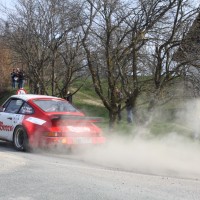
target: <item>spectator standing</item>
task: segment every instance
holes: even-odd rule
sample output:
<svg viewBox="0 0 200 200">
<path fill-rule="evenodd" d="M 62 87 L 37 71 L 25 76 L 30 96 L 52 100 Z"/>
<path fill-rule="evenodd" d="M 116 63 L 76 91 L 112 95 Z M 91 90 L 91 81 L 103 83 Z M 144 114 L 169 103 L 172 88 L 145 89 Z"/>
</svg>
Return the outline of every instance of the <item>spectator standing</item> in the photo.
<svg viewBox="0 0 200 200">
<path fill-rule="evenodd" d="M 128 123 L 132 123 L 133 121 L 133 109 L 132 102 L 132 98 L 128 98 L 125 103 L 126 104 L 127 116 L 127 121 Z"/>
<path fill-rule="evenodd" d="M 25 75 L 24 71 L 22 69 L 18 71 L 18 88 L 20 89 L 24 87 L 24 83 Z"/>
<path fill-rule="evenodd" d="M 70 103 L 72 103 L 72 95 L 70 91 L 67 92 L 66 100 Z"/>
<path fill-rule="evenodd" d="M 13 89 L 15 89 L 17 84 L 18 77 L 17 76 L 17 75 L 15 67 L 11 73 L 11 85 Z"/>
<path fill-rule="evenodd" d="M 117 105 L 118 113 L 118 121 L 121 121 L 121 117 L 122 119 L 121 114 L 121 101 L 123 97 L 123 95 L 121 91 L 117 88 L 116 89 L 117 101 L 118 101 Z"/>
</svg>

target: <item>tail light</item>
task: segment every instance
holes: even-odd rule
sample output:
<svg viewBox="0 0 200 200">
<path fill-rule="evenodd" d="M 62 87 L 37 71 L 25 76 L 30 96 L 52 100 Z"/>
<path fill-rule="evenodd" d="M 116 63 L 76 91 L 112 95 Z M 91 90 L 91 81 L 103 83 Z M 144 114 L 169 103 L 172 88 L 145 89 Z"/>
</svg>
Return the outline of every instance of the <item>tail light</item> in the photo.
<svg viewBox="0 0 200 200">
<path fill-rule="evenodd" d="M 62 137 L 62 133 L 60 132 L 48 132 L 44 134 L 46 135 L 44 136 L 49 137 Z"/>
</svg>

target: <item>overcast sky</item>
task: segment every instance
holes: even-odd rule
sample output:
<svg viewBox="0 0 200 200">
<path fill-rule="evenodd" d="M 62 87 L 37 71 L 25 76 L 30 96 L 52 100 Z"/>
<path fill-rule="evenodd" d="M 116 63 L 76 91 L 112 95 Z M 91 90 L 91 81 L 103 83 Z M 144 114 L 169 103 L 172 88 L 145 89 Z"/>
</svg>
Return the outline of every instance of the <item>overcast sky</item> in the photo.
<svg viewBox="0 0 200 200">
<path fill-rule="evenodd" d="M 3 13 L 5 12 L 3 11 L 5 7 L 10 9 L 14 6 L 17 1 L 18 0 L 0 0 L 0 17 L 4 17 L 4 14 Z"/>
<path fill-rule="evenodd" d="M 11 7 L 14 6 L 17 1 L 18 0 L 0 0 L 0 17 L 2 17 L 3 13 L 2 15 L 2 10 L 1 9 L 2 5 L 9 8 L 13 8 Z M 199 0 L 189 0 L 194 4 L 192 5 L 198 6 L 200 2 Z"/>
<path fill-rule="evenodd" d="M 18 1 L 16 0 L 0 0 L 0 4 L 4 4 L 2 5 L 9 7 L 13 5 Z M 194 4 L 199 5 L 200 1 L 199 3 L 199 0 L 189 0 Z"/>
<path fill-rule="evenodd" d="M 0 0 L 1 5 L 8 7 L 12 7 L 12 5 L 14 5 L 16 1 L 17 0 Z"/>
</svg>

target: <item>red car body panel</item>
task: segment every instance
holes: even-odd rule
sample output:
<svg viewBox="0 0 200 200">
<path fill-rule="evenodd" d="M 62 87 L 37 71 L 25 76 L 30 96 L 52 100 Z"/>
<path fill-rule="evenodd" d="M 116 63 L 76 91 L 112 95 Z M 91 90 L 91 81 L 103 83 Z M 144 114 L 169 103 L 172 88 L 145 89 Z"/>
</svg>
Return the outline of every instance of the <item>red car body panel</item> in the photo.
<svg viewBox="0 0 200 200">
<path fill-rule="evenodd" d="M 5 131 L 3 132 L 0 131 L 0 139 L 12 141 L 14 132 L 17 126 L 23 126 L 26 131 L 29 140 L 29 144 L 34 147 L 45 145 L 59 144 L 66 145 L 98 144 L 101 144 L 105 142 L 105 139 L 102 135 L 102 130 L 97 125 L 93 124 L 98 121 L 98 119 L 87 117 L 83 113 L 79 111 L 70 104 L 65 100 L 60 98 L 40 95 L 12 95 L 3 105 L 5 110 L 8 103 L 12 101 L 19 103 L 23 102 L 17 113 L 10 113 L 11 117 L 13 120 L 11 123 L 8 119 L 4 118 L 4 114 L 7 118 L 6 110 L 0 113 L 0 122 L 6 125 L 12 123 L 13 130 L 9 132 L 7 138 Z M 45 111 L 42 107 L 37 105 L 37 102 L 42 103 L 43 107 L 47 106 L 47 110 L 52 108 L 45 105 L 46 102 L 50 104 L 53 103 L 61 104 L 63 106 L 68 106 L 73 111 L 57 111 L 53 112 Z M 26 108 L 29 112 L 31 109 L 31 112 L 26 114 Z M 22 110 L 25 109 L 24 113 L 23 115 Z"/>
</svg>

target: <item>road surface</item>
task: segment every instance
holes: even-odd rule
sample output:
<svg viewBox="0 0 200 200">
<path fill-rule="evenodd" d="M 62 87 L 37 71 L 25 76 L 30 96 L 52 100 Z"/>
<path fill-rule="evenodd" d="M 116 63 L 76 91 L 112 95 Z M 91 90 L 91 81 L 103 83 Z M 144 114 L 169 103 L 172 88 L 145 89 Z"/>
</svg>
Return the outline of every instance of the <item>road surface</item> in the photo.
<svg viewBox="0 0 200 200">
<path fill-rule="evenodd" d="M 90 160 L 88 161 L 77 153 L 68 154 L 64 152 L 57 152 L 39 151 L 30 153 L 18 152 L 13 149 L 12 145 L 0 141 L 0 199 L 3 200 L 59 200 L 141 200 L 200 200 L 200 182 L 199 177 L 195 178 L 181 177 L 169 173 L 169 177 L 167 174 L 152 174 L 138 171 L 138 169 L 128 170 L 118 167 L 112 167 L 101 164 L 94 163 Z"/>
</svg>

